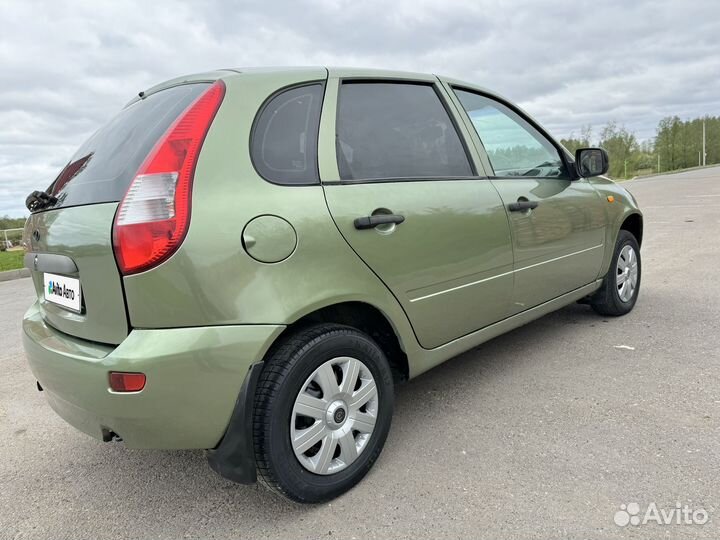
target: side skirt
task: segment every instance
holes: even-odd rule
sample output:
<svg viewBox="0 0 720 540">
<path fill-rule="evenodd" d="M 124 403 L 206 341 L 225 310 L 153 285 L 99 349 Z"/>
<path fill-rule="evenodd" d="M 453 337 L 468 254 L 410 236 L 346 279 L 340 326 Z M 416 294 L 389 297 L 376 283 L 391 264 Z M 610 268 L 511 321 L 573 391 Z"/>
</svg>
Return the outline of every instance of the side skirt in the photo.
<svg viewBox="0 0 720 540">
<path fill-rule="evenodd" d="M 421 351 L 415 358 L 410 360 L 410 379 L 449 359 L 498 336 L 581 299 L 593 293 L 601 286 L 603 279 L 598 279 L 592 283 L 577 289 L 527 310 L 492 324 L 470 334 L 466 335 L 434 349 Z"/>
</svg>

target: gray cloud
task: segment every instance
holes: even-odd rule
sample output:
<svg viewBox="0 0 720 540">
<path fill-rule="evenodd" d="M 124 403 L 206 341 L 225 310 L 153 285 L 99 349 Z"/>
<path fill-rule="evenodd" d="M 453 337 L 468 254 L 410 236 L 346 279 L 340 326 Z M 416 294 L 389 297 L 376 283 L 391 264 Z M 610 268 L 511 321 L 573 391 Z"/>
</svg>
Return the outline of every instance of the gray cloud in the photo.
<svg viewBox="0 0 720 540">
<path fill-rule="evenodd" d="M 686 117 L 720 113 L 720 5 L 715 1 L 637 1 L 575 2 L 519 0 L 508 4 L 493 1 L 401 0 L 304 0 L 278 2 L 215 0 L 200 2 L 157 0 L 153 2 L 31 1 L 0 4 L 0 74 L 0 214 L 24 215 L 23 199 L 30 190 L 47 186 L 78 145 L 140 90 L 177 75 L 221 67 L 268 65 L 344 65 L 391 68 L 440 73 L 482 84 L 518 102 L 559 138 L 589 123 L 598 130 L 613 118 L 635 131 L 640 139 L 651 138 L 659 119 L 670 114 Z"/>
</svg>

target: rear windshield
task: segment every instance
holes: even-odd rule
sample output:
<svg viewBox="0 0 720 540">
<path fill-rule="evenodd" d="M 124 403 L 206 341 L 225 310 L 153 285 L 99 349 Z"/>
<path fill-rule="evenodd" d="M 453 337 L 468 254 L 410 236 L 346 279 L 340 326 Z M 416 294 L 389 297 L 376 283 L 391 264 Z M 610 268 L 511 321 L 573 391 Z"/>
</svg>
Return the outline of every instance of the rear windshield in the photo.
<svg viewBox="0 0 720 540">
<path fill-rule="evenodd" d="M 153 94 L 130 105 L 90 137 L 78 150 L 47 191 L 59 199 L 51 208 L 74 206 L 106 202 L 115 202 L 121 200 L 140 166 L 155 144 L 173 122 L 207 87 L 207 83 L 197 83 L 173 87 Z"/>
</svg>

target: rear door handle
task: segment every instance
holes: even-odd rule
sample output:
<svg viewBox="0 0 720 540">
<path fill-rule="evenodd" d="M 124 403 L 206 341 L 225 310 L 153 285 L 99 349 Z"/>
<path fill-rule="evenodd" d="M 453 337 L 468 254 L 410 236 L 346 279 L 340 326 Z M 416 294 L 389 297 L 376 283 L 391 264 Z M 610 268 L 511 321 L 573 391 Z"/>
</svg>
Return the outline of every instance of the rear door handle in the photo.
<svg viewBox="0 0 720 540">
<path fill-rule="evenodd" d="M 371 229 L 379 225 L 388 224 L 400 224 L 405 221 L 405 217 L 401 215 L 391 214 L 375 214 L 377 215 L 359 217 L 354 220 L 354 227 L 359 230 Z"/>
<path fill-rule="evenodd" d="M 539 203 L 536 201 L 520 200 L 514 203 L 510 203 L 508 206 L 509 211 L 513 212 L 520 211 L 524 211 L 537 208 Z"/>
</svg>

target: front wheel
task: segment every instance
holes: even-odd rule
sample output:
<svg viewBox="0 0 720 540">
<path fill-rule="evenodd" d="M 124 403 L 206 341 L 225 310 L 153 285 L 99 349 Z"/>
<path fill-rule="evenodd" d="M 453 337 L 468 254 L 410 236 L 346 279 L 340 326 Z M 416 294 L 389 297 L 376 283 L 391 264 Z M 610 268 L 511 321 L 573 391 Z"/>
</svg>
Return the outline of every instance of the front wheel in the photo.
<svg viewBox="0 0 720 540">
<path fill-rule="evenodd" d="M 256 390 L 253 427 L 255 454 L 260 479 L 269 487 L 292 501 L 311 503 L 327 501 L 349 490 L 367 473 L 381 452 L 390 427 L 393 408 L 393 383 L 391 371 L 383 352 L 370 337 L 352 328 L 334 324 L 320 324 L 298 331 L 283 340 L 268 356 Z"/>
<path fill-rule="evenodd" d="M 620 230 L 609 270 L 601 287 L 591 299 L 591 306 L 599 314 L 609 316 L 619 316 L 624 315 L 631 311 L 636 303 L 640 287 L 641 273 L 641 266 L 640 249 L 636 239 L 631 233 L 625 230 Z"/>
</svg>

